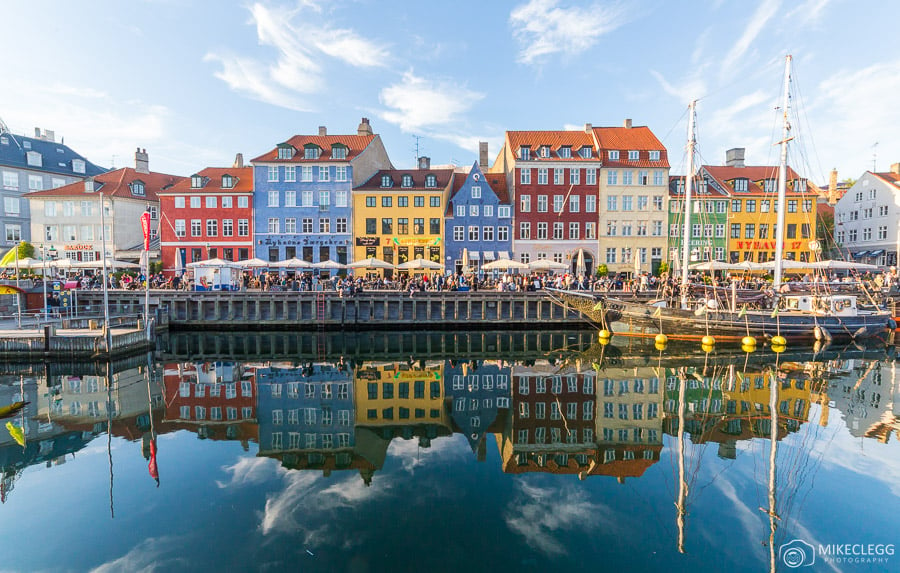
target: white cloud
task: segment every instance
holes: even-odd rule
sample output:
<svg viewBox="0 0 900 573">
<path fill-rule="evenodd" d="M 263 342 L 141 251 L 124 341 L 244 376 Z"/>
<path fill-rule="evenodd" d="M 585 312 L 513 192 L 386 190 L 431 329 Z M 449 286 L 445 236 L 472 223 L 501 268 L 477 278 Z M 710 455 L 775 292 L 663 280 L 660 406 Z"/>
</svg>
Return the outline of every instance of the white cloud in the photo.
<svg viewBox="0 0 900 573">
<path fill-rule="evenodd" d="M 217 485 L 221 488 L 238 485 L 239 486 L 258 484 L 270 479 L 278 473 L 283 473 L 286 471 L 278 465 L 278 462 L 270 458 L 262 457 L 242 457 L 233 466 L 227 466 L 222 468 L 226 473 L 231 474 L 231 479 L 226 482 L 217 480 Z"/>
<path fill-rule="evenodd" d="M 391 109 L 379 112 L 380 117 L 396 125 L 406 132 L 413 132 L 428 128 L 447 126 L 460 121 L 460 116 L 469 111 L 474 104 L 483 98 L 484 94 L 467 89 L 448 80 L 429 80 L 417 75 L 411 70 L 404 73 L 400 81 L 381 90 L 379 98 L 381 103 Z"/>
<path fill-rule="evenodd" d="M 798 5 L 786 14 L 786 18 L 790 18 L 796 15 L 800 18 L 801 22 L 805 24 L 818 22 L 822 18 L 825 7 L 829 4 L 831 0 L 808 0 Z"/>
<path fill-rule="evenodd" d="M 780 5 L 780 0 L 764 0 L 758 6 L 756 10 L 745 27 L 744 32 L 722 60 L 721 73 L 722 77 L 733 75 L 736 71 L 738 61 L 744 56 L 758 36 L 765 28 L 767 24 L 776 14 Z"/>
<path fill-rule="evenodd" d="M 612 526 L 609 516 L 615 514 L 611 508 L 591 502 L 583 489 L 567 486 L 556 489 L 533 486 L 524 481 L 514 482 L 518 491 L 508 506 L 504 517 L 508 527 L 523 537 L 529 545 L 549 556 L 563 555 L 567 553 L 564 543 L 556 537 L 570 531 L 586 531 L 601 526 Z"/>
<path fill-rule="evenodd" d="M 301 97 L 320 92 L 325 88 L 326 65 L 330 58 L 354 67 L 374 67 L 384 65 L 389 56 L 387 49 L 359 35 L 352 30 L 332 27 L 318 16 L 322 11 L 317 3 L 306 1 L 293 8 L 278 6 L 273 7 L 257 3 L 250 6 L 251 21 L 256 27 L 257 38 L 260 45 L 274 48 L 277 54 L 274 61 L 211 51 L 204 57 L 204 61 L 220 63 L 221 69 L 213 73 L 233 90 L 263 102 L 298 111 L 311 111 L 312 105 Z"/>
<path fill-rule="evenodd" d="M 180 556 L 181 550 L 185 544 L 185 538 L 167 537 L 148 538 L 131 549 L 125 555 L 103 564 L 91 570 L 92 573 L 151 573 L 157 571 L 169 571 L 182 569 L 189 565 L 186 559 Z"/>
<path fill-rule="evenodd" d="M 655 70 L 650 70 L 650 74 L 655 78 L 664 92 L 674 97 L 686 105 L 691 101 L 697 99 L 705 94 L 707 90 L 706 84 L 704 80 L 704 75 L 701 70 L 692 73 L 686 77 L 677 85 L 670 82 L 659 72 Z"/>
<path fill-rule="evenodd" d="M 509 20 L 513 30 L 513 35 L 521 47 L 516 61 L 526 64 L 540 63 L 548 56 L 559 53 L 570 56 L 579 54 L 593 47 L 601 37 L 624 24 L 627 20 L 627 11 L 621 6 L 602 6 L 596 3 L 583 7 L 559 7 L 559 0 L 531 0 L 526 4 L 518 6 L 511 11 Z"/>
</svg>

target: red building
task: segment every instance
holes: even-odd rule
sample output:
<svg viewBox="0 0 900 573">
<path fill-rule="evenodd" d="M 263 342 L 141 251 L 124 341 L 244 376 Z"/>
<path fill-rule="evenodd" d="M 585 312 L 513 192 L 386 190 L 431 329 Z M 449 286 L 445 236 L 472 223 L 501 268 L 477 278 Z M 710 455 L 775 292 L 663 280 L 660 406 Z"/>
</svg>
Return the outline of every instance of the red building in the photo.
<svg viewBox="0 0 900 573">
<path fill-rule="evenodd" d="M 521 262 L 548 259 L 568 265 L 571 271 L 592 274 L 596 266 L 598 251 L 598 180 L 601 162 L 596 150 L 592 128 L 589 124 L 584 131 L 507 131 L 503 148 L 490 171 L 505 173 L 513 193 L 515 216 L 514 243 L 515 253 Z"/>
<path fill-rule="evenodd" d="M 170 188 L 158 193 L 161 213 L 160 235 L 161 239 L 161 256 L 165 273 L 170 276 L 183 268 L 186 263 L 217 258 L 233 261 L 247 260 L 252 257 L 253 248 L 252 207 L 253 183 L 253 167 L 243 167 L 240 157 L 231 168 L 207 168 L 181 181 Z"/>
</svg>

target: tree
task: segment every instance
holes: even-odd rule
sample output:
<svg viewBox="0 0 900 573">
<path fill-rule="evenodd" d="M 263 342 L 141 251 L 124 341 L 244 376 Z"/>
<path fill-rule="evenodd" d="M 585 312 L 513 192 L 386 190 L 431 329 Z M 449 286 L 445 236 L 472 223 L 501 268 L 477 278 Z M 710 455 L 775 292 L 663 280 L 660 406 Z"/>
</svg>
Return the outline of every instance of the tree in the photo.
<svg viewBox="0 0 900 573">
<path fill-rule="evenodd" d="M 607 276 L 608 272 L 608 268 L 606 264 L 602 263 L 597 266 L 597 268 L 596 273 L 598 277 L 603 277 Z"/>
<path fill-rule="evenodd" d="M 32 244 L 28 242 L 20 242 L 18 248 L 18 256 L 20 260 L 24 258 L 33 258 L 35 250 Z"/>
<path fill-rule="evenodd" d="M 660 276 L 669 271 L 669 267 L 667 262 L 665 261 L 661 261 L 663 262 L 660 262 L 657 270 L 657 274 Z"/>
<path fill-rule="evenodd" d="M 834 235 L 835 225 L 833 212 L 824 211 L 818 214 L 816 221 L 816 238 L 819 243 L 824 255 L 830 255 L 837 246 L 834 239 Z"/>
</svg>

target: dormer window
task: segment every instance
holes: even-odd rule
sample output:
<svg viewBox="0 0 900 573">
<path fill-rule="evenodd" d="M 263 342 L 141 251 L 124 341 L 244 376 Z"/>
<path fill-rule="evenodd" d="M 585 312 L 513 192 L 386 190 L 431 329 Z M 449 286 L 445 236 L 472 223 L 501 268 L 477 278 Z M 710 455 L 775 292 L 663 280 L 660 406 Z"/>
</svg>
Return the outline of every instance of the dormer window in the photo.
<svg viewBox="0 0 900 573">
<path fill-rule="evenodd" d="M 526 161 L 530 160 L 530 147 L 524 146 L 519 148 L 519 158 L 522 160 Z"/>
<path fill-rule="evenodd" d="M 546 145 L 544 145 L 540 147 L 540 157 L 543 158 L 549 158 L 550 156 L 550 147 Z"/>
<path fill-rule="evenodd" d="M 749 183 L 748 179 L 744 178 L 738 178 L 734 180 L 734 188 L 736 192 L 747 192 Z"/>
<path fill-rule="evenodd" d="M 652 161 L 659 161 L 660 159 L 660 151 L 658 150 L 653 150 L 649 151 L 649 160 Z"/>
<path fill-rule="evenodd" d="M 611 161 L 618 161 L 619 159 L 619 151 L 617 150 L 609 150 L 608 153 L 608 159 Z"/>
<path fill-rule="evenodd" d="M 0 136 L 0 144 L 4 145 L 8 145 L 9 144 L 9 140 L 6 136 L 2 136 L 1 138 Z"/>
<path fill-rule="evenodd" d="M 80 159 L 72 159 L 72 166 L 73 172 L 78 173 L 85 173 L 86 167 L 85 161 Z"/>
<path fill-rule="evenodd" d="M 628 153 L 628 160 L 631 161 L 637 161 L 639 158 L 639 151 L 635 150 L 629 150 Z"/>
<path fill-rule="evenodd" d="M 411 188 L 413 185 L 413 179 L 411 175 L 406 174 L 402 176 L 401 185 L 404 188 Z"/>
<path fill-rule="evenodd" d="M 332 145 L 332 159 L 338 159 L 342 160 L 347 158 L 347 152 L 348 150 L 346 146 L 342 145 Z"/>
<path fill-rule="evenodd" d="M 29 141 L 23 141 L 23 147 L 26 149 L 31 149 L 31 142 Z"/>
<path fill-rule="evenodd" d="M 771 193 L 776 191 L 776 179 L 764 179 L 764 189 L 766 193 Z"/>
<path fill-rule="evenodd" d="M 191 178 L 191 188 L 202 188 L 203 184 L 203 177 L 199 175 L 193 175 Z"/>
<path fill-rule="evenodd" d="M 234 187 L 234 178 L 230 175 L 222 175 L 222 181 L 221 186 L 226 189 Z"/>
<path fill-rule="evenodd" d="M 135 180 L 131 185 L 132 195 L 137 196 L 145 196 L 145 183 L 139 180 Z"/>
<path fill-rule="evenodd" d="M 26 154 L 27 164 L 31 166 L 42 167 L 42 156 L 39 152 L 33 151 L 28 151 Z"/>
<path fill-rule="evenodd" d="M 381 187 L 384 188 L 388 188 L 392 187 L 392 182 L 393 184 L 391 177 L 388 175 L 384 175 L 381 179 Z"/>
<path fill-rule="evenodd" d="M 313 145 L 307 145 L 304 149 L 304 159 L 319 159 L 321 149 L 317 146 Z"/>
<path fill-rule="evenodd" d="M 590 147 L 585 146 L 580 149 L 579 154 L 582 158 L 587 159 L 591 158 L 592 154 L 591 149 Z"/>
<path fill-rule="evenodd" d="M 684 192 L 685 186 L 685 182 L 683 178 L 680 178 L 676 180 L 676 193 L 681 194 L 685 193 Z"/>
<path fill-rule="evenodd" d="M 571 158 L 571 148 L 567 146 L 566 146 L 559 148 L 559 157 L 562 158 Z"/>
<path fill-rule="evenodd" d="M 428 188 L 436 188 L 437 186 L 437 180 L 435 175 L 431 174 L 430 174 L 426 176 L 425 181 L 425 187 Z"/>
<path fill-rule="evenodd" d="M 794 191 L 800 193 L 805 193 L 807 190 L 806 179 L 798 179 L 794 181 Z"/>
<path fill-rule="evenodd" d="M 284 160 L 288 160 L 293 158 L 294 154 L 294 148 L 285 144 L 284 146 L 279 146 L 277 150 L 277 159 Z"/>
</svg>

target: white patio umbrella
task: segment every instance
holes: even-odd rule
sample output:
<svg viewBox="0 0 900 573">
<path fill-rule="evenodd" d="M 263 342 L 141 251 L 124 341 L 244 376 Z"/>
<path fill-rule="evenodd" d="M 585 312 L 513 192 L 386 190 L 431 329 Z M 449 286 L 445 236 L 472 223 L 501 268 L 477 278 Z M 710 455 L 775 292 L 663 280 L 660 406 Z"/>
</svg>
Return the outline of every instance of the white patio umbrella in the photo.
<svg viewBox="0 0 900 573">
<path fill-rule="evenodd" d="M 17 265 L 19 269 L 35 268 L 35 264 L 42 263 L 38 260 L 30 257 L 26 257 L 18 260 L 18 266 L 14 259 L 5 266 L 5 268 L 16 268 Z"/>
<path fill-rule="evenodd" d="M 348 268 L 361 269 L 394 269 L 395 265 L 374 257 L 368 258 L 353 262 L 347 265 Z"/>
<path fill-rule="evenodd" d="M 467 272 L 469 269 L 469 258 L 468 249 L 464 248 L 462 252 L 462 256 L 461 263 L 463 272 Z"/>
<path fill-rule="evenodd" d="M 693 264 L 689 266 L 690 270 L 706 271 L 729 270 L 748 270 L 746 266 L 738 264 L 727 263 L 722 261 L 706 261 L 699 263 Z"/>
<path fill-rule="evenodd" d="M 437 263 L 424 259 L 414 259 L 414 260 L 403 263 L 397 266 L 398 269 L 409 270 L 439 270 L 444 267 L 439 263 Z"/>
<path fill-rule="evenodd" d="M 211 259 L 193 262 L 186 265 L 188 268 L 209 267 L 233 267 L 240 268 L 240 264 L 219 258 Z"/>
<path fill-rule="evenodd" d="M 119 268 L 139 268 L 141 264 L 107 258 L 106 261 L 106 266 L 108 269 Z M 103 269 L 104 263 L 102 259 L 99 260 L 91 261 L 84 261 L 74 262 L 71 266 L 74 268 L 82 268 Z"/>
<path fill-rule="evenodd" d="M 253 258 L 246 260 L 237 262 L 239 265 L 245 268 L 263 268 L 268 267 L 275 264 L 258 258 Z"/>
<path fill-rule="evenodd" d="M 340 269 L 344 269 L 348 266 L 331 260 L 321 261 L 322 262 L 314 263 L 312 266 L 317 269 L 329 269 L 333 270 Z"/>
<path fill-rule="evenodd" d="M 549 259 L 539 259 L 528 263 L 529 269 L 537 271 L 558 270 L 563 270 L 568 269 L 568 265 L 562 263 L 558 263 Z"/>
<path fill-rule="evenodd" d="M 586 266 L 585 262 L 584 249 L 579 249 L 576 259 L 576 274 L 583 275 L 586 273 Z M 637 256 L 635 259 L 635 267 L 636 273 L 639 272 L 639 259 Z"/>
<path fill-rule="evenodd" d="M 293 257 L 294 258 L 279 261 L 270 265 L 272 267 L 282 269 L 307 269 L 312 268 L 313 264 L 304 260 Z"/>
<path fill-rule="evenodd" d="M 61 259 L 49 260 L 38 261 L 33 264 L 31 268 L 48 268 L 67 269 L 72 267 L 73 263 L 70 259 L 66 258 Z M 20 265 L 21 267 L 21 260 Z"/>
<path fill-rule="evenodd" d="M 495 270 L 526 269 L 530 267 L 527 264 L 509 259 L 499 259 L 485 264 L 482 268 L 485 270 Z"/>
</svg>

